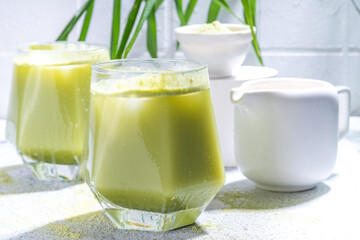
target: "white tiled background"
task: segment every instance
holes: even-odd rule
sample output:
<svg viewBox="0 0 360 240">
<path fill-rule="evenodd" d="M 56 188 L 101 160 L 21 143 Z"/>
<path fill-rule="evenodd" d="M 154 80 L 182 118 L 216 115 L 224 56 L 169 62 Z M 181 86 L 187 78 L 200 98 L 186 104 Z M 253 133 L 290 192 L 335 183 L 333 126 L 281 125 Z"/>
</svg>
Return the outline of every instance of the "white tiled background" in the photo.
<svg viewBox="0 0 360 240">
<path fill-rule="evenodd" d="M 336 85 L 346 85 L 350 87 L 353 93 L 352 106 L 353 114 L 360 114 L 360 15 L 355 10 L 350 0 L 278 0 L 274 1 L 258 0 L 258 35 L 264 58 L 265 65 L 279 70 L 279 76 L 316 78 L 329 81 Z M 5 118 L 11 78 L 12 58 L 16 45 L 28 42 L 35 42 L 54 41 L 57 36 L 76 10 L 85 0 L 0 0 L 0 118 Z M 179 25 L 176 14 L 173 0 L 165 0 L 163 5 L 157 16 L 159 53 L 160 57 L 172 57 L 174 53 L 174 40 L 173 29 Z M 93 16 L 87 41 L 93 43 L 108 45 L 110 34 L 112 11 L 112 0 L 96 0 Z M 206 20 L 206 16 L 210 0 L 203 0 L 199 2 L 190 23 L 202 23 Z M 145 35 L 141 34 L 129 56 L 136 57 L 148 57 L 145 47 Z M 227 0 L 235 12 L 241 15 L 241 0 Z M 123 1 L 122 24 L 125 20 L 133 1 Z M 223 10 L 220 15 L 221 22 L 237 22 Z M 258 64 L 252 52 L 244 64 L 251 65 Z M 76 40 L 79 32 L 79 26 L 70 37 L 70 40 Z M 353 1 L 360 6 L 360 0 Z"/>
</svg>

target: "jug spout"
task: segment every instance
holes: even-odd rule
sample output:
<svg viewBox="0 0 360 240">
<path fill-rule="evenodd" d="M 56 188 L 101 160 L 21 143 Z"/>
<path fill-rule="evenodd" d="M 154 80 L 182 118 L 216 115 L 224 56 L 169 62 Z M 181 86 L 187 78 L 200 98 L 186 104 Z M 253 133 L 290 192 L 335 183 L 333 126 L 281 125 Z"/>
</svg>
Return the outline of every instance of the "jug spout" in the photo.
<svg viewBox="0 0 360 240">
<path fill-rule="evenodd" d="M 230 95 L 230 99 L 233 104 L 235 104 L 239 102 L 244 95 L 245 93 L 245 91 L 243 87 L 237 87 L 239 88 L 235 88 L 231 89 Z"/>
</svg>

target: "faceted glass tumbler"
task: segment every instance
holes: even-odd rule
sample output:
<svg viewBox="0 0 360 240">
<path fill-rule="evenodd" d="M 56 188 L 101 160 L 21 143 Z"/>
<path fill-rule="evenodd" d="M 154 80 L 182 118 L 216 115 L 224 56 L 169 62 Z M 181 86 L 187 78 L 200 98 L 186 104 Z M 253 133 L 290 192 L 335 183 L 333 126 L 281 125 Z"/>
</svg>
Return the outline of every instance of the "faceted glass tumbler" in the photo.
<svg viewBox="0 0 360 240">
<path fill-rule="evenodd" d="M 197 218 L 208 204 L 225 181 L 224 172 L 209 88 L 209 81 L 206 65 L 195 62 L 182 60 L 117 60 L 93 64 L 90 103 L 90 114 L 88 138 L 84 145 L 84 157 L 81 167 L 81 174 L 109 217 L 118 228 L 157 231 L 166 231 L 194 223 Z"/>
<path fill-rule="evenodd" d="M 85 127 L 88 117 L 88 109 L 90 93 L 91 65 L 95 62 L 109 59 L 109 53 L 105 48 L 81 43 L 59 43 L 31 44 L 19 48 L 14 60 L 13 79 L 6 128 L 6 138 L 14 145 L 25 164 L 29 166 L 35 176 L 40 179 L 76 180 L 80 179 L 78 166 L 82 157 Z"/>
</svg>

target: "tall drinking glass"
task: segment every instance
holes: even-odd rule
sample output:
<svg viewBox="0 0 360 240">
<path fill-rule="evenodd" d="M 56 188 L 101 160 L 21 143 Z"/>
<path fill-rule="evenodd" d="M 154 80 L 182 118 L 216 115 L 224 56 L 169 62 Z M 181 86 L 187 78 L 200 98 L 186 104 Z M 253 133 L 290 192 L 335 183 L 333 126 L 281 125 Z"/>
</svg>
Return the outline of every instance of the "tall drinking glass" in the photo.
<svg viewBox="0 0 360 240">
<path fill-rule="evenodd" d="M 19 48 L 14 59 L 13 79 L 7 121 L 6 134 L 8 139 L 16 148 L 26 165 L 30 167 L 35 176 L 41 179 L 52 179 L 74 180 L 79 179 L 78 166 L 83 150 L 84 134 L 90 94 L 91 65 L 96 62 L 109 59 L 109 53 L 105 48 L 81 43 L 63 43 L 59 42 L 46 44 L 32 44 Z"/>
<path fill-rule="evenodd" d="M 181 60 L 117 60 L 93 64 L 91 90 L 90 117 L 88 142 L 85 142 L 84 157 L 81 170 L 84 178 L 111 220 L 120 228 L 159 231 L 165 231 L 193 223 L 223 184 L 225 179 L 210 93 L 207 66 L 196 62 Z"/>
</svg>

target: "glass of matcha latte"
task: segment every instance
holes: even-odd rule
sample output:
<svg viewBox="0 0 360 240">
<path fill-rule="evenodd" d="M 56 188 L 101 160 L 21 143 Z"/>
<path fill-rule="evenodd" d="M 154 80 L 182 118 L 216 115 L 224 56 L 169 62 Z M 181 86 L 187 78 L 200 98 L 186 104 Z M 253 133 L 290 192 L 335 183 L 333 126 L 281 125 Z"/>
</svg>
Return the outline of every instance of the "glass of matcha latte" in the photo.
<svg viewBox="0 0 360 240">
<path fill-rule="evenodd" d="M 6 134 L 7 138 L 16 148 L 23 160 L 31 169 L 35 176 L 41 179 L 51 179 L 76 180 L 80 178 L 78 165 L 83 152 L 84 135 L 90 94 L 91 66 L 95 62 L 109 60 L 109 53 L 105 48 L 81 43 L 64 43 L 59 42 L 46 44 L 30 44 L 19 48 L 14 60 L 13 80 L 7 120 Z"/>
<path fill-rule="evenodd" d="M 206 65 L 192 61 L 180 60 L 162 60 L 119 60 L 102 62 L 93 65 L 89 114 L 89 133 L 84 145 L 84 157 L 81 167 L 83 177 L 111 220 L 120 228 L 156 231 L 165 231 L 194 223 L 197 218 L 223 184 L 225 179 L 209 87 L 208 73 Z"/>
</svg>

